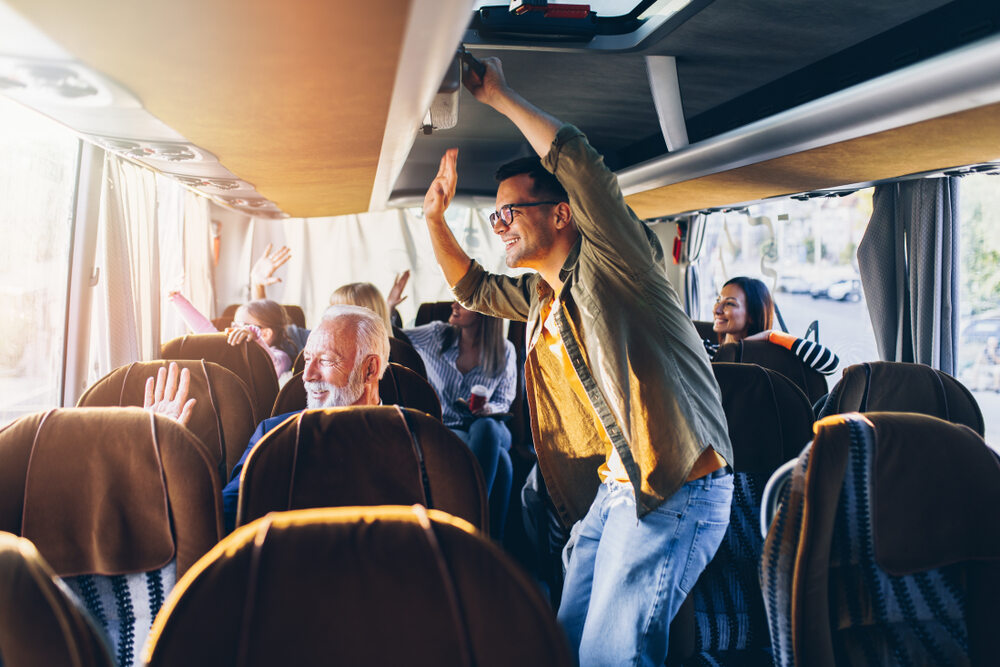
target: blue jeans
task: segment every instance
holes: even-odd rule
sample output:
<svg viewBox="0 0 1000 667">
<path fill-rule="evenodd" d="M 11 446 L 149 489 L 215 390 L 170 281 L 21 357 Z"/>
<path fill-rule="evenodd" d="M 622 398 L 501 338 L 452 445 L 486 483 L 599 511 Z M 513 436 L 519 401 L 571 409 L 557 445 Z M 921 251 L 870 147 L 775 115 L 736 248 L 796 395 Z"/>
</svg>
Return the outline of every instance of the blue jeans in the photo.
<svg viewBox="0 0 1000 667">
<path fill-rule="evenodd" d="M 512 464 L 508 451 L 511 446 L 512 437 L 509 429 L 503 422 L 492 418 L 479 418 L 472 422 L 467 431 L 455 428 L 450 429 L 467 444 L 477 460 L 483 473 L 489 500 L 490 528 L 491 537 L 498 541 L 502 540 L 512 484 Z"/>
<path fill-rule="evenodd" d="M 719 547 L 729 523 L 734 477 L 727 468 L 686 484 L 654 510 L 638 521 L 632 485 L 611 480 L 602 484 L 586 516 L 574 527 L 569 560 L 558 617 L 580 665 L 663 665 L 667 653 L 669 625 L 689 591 Z"/>
</svg>

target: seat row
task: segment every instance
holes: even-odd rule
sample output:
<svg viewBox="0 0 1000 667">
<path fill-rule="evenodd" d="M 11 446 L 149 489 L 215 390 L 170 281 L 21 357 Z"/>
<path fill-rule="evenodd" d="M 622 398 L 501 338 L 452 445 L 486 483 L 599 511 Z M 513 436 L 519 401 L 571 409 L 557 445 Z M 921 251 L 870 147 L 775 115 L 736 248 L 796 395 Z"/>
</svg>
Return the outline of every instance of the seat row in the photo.
<svg viewBox="0 0 1000 667">
<path fill-rule="evenodd" d="M 461 519 L 419 506 L 407 507 L 331 508 L 272 513 L 234 532 L 185 572 L 157 615 L 137 663 L 168 666 L 378 664 L 569 667 L 569 653 L 553 615 L 540 595 L 508 557 Z M 54 572 L 28 540 L 0 532 L 0 619 L 0 647 L 7 667 L 46 665 L 109 667 L 124 664 L 105 644 L 100 629 L 65 593 Z"/>
<path fill-rule="evenodd" d="M 697 582 L 671 626 L 668 665 L 991 664 L 983 628 L 1000 619 L 1000 614 L 986 596 L 1000 594 L 1000 522 L 992 515 L 1000 496 L 1000 462 L 983 440 L 983 418 L 972 394 L 951 376 L 922 365 L 876 362 L 848 367 L 821 406 L 827 417 L 814 423 L 810 399 L 785 375 L 750 364 L 714 363 L 734 450 L 736 483 L 730 526 L 718 553 Z M 779 467 L 795 472 L 783 496 L 771 476 Z M 761 503 L 778 507 L 776 519 L 765 516 L 766 540 L 761 538 Z M 970 522 L 974 508 L 991 507 L 987 520 Z"/>
</svg>

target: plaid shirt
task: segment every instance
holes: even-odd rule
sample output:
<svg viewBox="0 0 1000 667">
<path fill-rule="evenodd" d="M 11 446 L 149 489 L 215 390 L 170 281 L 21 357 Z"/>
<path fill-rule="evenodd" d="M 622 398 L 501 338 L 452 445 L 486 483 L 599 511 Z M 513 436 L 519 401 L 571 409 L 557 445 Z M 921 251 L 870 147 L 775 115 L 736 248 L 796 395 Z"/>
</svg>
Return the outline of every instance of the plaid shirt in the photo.
<svg viewBox="0 0 1000 667">
<path fill-rule="evenodd" d="M 441 352 L 445 333 L 450 326 L 443 322 L 432 322 L 426 325 L 404 330 L 425 363 L 429 381 L 435 389 L 442 407 L 442 418 L 445 425 L 452 426 L 461 425 L 468 413 L 455 408 L 454 401 L 459 398 L 468 400 L 473 386 L 479 384 L 488 388 L 487 408 L 494 413 L 503 413 L 508 411 L 515 395 L 516 385 L 516 356 L 512 343 L 504 339 L 505 361 L 503 370 L 495 376 L 490 376 L 478 365 L 465 374 L 458 370 L 456 363 L 459 352 L 457 335 L 449 348 Z"/>
</svg>

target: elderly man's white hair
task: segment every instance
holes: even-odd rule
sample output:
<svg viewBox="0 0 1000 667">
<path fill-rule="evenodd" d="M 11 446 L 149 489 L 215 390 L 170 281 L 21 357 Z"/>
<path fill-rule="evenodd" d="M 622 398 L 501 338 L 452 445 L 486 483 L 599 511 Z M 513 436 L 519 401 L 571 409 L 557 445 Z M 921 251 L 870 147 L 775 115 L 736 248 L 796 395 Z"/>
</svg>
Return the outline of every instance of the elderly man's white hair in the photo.
<svg viewBox="0 0 1000 667">
<path fill-rule="evenodd" d="M 387 369 L 390 346 L 388 332 L 383 320 L 373 311 L 365 307 L 350 305 L 332 305 L 325 310 L 321 319 L 320 326 L 341 318 L 348 318 L 353 321 L 355 325 L 357 350 L 355 360 L 355 365 L 369 354 L 376 354 L 380 360 L 380 379 Z"/>
</svg>

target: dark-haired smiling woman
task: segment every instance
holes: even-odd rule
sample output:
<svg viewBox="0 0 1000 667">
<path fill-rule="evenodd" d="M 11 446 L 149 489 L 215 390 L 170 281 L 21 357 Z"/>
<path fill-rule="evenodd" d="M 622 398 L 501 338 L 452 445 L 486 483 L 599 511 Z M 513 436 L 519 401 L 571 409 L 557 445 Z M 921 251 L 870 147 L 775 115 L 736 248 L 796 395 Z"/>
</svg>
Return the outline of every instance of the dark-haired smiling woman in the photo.
<svg viewBox="0 0 1000 667">
<path fill-rule="evenodd" d="M 717 341 L 705 340 L 706 350 L 713 359 L 721 344 L 742 341 L 765 340 L 789 349 L 810 367 L 825 375 L 832 374 L 840 362 L 837 355 L 827 348 L 815 342 L 799 338 L 784 332 L 773 330 L 774 306 L 770 292 L 764 283 L 757 279 L 740 276 L 728 280 L 721 289 L 713 310 L 713 330 L 718 336 Z"/>
</svg>

